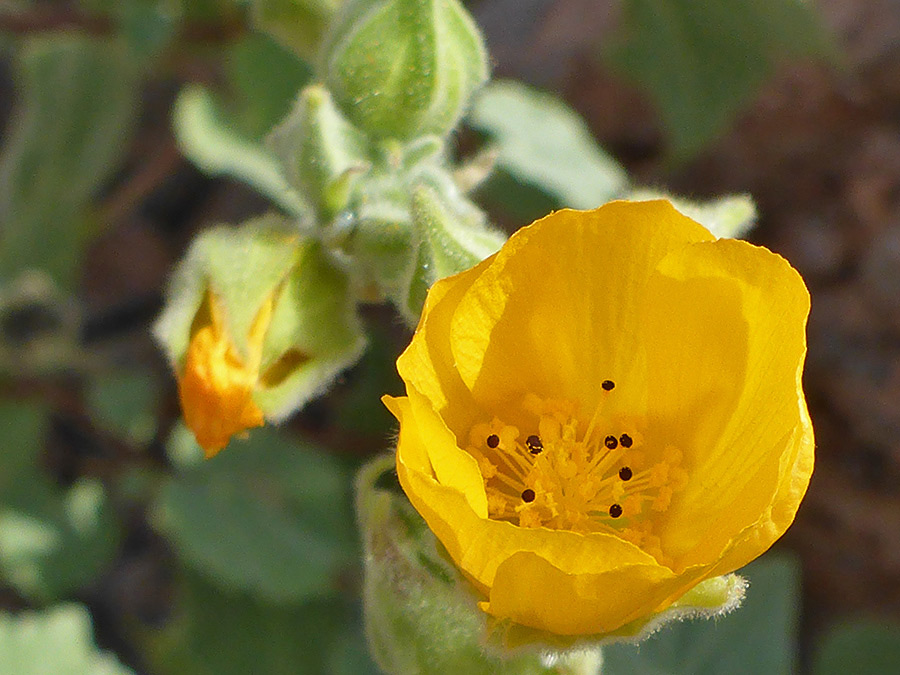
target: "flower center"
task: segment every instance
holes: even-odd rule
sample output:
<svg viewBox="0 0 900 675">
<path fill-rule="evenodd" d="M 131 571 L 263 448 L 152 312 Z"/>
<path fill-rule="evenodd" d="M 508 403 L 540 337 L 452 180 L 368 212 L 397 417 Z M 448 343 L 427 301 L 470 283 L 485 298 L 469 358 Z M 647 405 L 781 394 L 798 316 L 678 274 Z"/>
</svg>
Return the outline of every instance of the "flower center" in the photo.
<svg viewBox="0 0 900 675">
<path fill-rule="evenodd" d="M 615 383 L 607 379 L 601 383 L 601 400 L 586 426 L 577 416 L 577 404 L 567 401 L 544 399 L 529 393 L 521 404 L 529 427 L 524 431 L 498 418 L 474 425 L 470 431 L 468 451 L 478 461 L 485 484 L 490 518 L 509 521 L 522 527 L 560 529 L 582 532 L 613 532 L 649 549 L 658 548 L 658 539 L 652 533 L 652 513 L 666 511 L 673 495 L 685 486 L 688 474 L 680 466 L 682 455 L 673 445 L 646 443 L 637 420 L 611 416 L 605 413 L 609 397 L 614 395 Z"/>
</svg>

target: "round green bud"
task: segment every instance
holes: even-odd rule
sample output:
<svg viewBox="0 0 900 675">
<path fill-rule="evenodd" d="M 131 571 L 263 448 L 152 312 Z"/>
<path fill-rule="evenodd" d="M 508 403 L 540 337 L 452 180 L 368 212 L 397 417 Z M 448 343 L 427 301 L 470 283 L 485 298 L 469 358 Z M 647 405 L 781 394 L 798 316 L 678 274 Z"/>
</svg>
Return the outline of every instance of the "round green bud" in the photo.
<svg viewBox="0 0 900 675">
<path fill-rule="evenodd" d="M 373 138 L 408 140 L 430 134 L 444 136 L 454 128 L 474 93 L 488 78 L 488 62 L 483 40 L 473 20 L 457 0 L 351 0 L 343 9 L 324 45 L 320 65 L 320 76 L 347 117 Z"/>
</svg>

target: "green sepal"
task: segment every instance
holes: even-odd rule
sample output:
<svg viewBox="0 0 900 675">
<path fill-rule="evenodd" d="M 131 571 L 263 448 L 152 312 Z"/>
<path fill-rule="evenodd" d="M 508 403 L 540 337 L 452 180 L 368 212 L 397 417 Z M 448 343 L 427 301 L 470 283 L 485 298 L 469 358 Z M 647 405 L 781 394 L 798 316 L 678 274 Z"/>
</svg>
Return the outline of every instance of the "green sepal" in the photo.
<svg viewBox="0 0 900 675">
<path fill-rule="evenodd" d="M 351 271 L 356 296 L 363 302 L 380 302 L 403 293 L 408 286 L 414 270 L 418 246 L 410 212 L 410 188 L 411 172 L 405 168 L 404 147 L 391 148 L 383 147 L 371 172 L 356 184 L 348 208 L 328 225 L 324 234 L 324 240 L 347 257 L 347 268 Z"/>
<path fill-rule="evenodd" d="M 430 267 L 430 254 L 427 246 L 419 244 L 414 268 L 408 284 L 391 298 L 393 303 L 410 328 L 414 328 L 418 325 L 428 290 L 432 282 Z"/>
<path fill-rule="evenodd" d="M 346 120 L 337 109 L 328 91 L 319 83 L 307 87 L 302 91 L 291 113 L 270 135 L 268 144 L 282 161 L 289 181 L 308 201 L 314 204 L 320 216 L 320 222 L 326 222 L 347 206 L 353 182 L 369 165 L 365 136 Z"/>
<path fill-rule="evenodd" d="M 430 134 L 443 137 L 453 129 L 466 108 L 473 93 L 488 79 L 488 62 L 483 40 L 475 23 L 457 0 L 350 0 L 338 15 L 324 45 L 320 60 L 320 76 L 350 119 L 373 138 L 411 139 Z"/>
<path fill-rule="evenodd" d="M 289 415 L 309 399 L 321 393 L 341 371 L 356 362 L 363 352 L 366 342 L 350 291 L 349 278 L 316 240 L 305 240 L 299 245 L 296 263 L 281 286 L 270 326 L 264 343 L 262 369 L 265 375 L 253 398 L 268 419 L 277 421 Z"/>
<path fill-rule="evenodd" d="M 477 264 L 497 251 L 505 240 L 505 235 L 488 227 L 483 213 L 463 196 L 459 190 L 447 180 L 437 183 L 420 185 L 413 191 L 412 206 L 413 221 L 430 256 L 429 275 L 432 281 L 461 272 Z"/>
<path fill-rule="evenodd" d="M 365 554 L 365 573 L 363 593 L 366 636 L 375 661 L 388 675 L 463 673 L 470 675 L 594 675 L 599 665 L 599 653 L 595 651 L 552 656 L 538 651 L 512 653 L 485 649 L 486 616 L 478 607 L 475 592 L 449 560 L 434 536 L 403 494 L 394 473 L 394 455 L 375 458 L 361 470 L 356 482 L 356 506 Z"/>
<path fill-rule="evenodd" d="M 388 199 L 363 200 L 355 211 L 355 218 L 343 249 L 353 258 L 356 289 L 361 299 L 376 302 L 401 294 L 408 288 L 416 263 L 418 242 L 414 233 L 408 205 Z"/>
<path fill-rule="evenodd" d="M 426 135 L 415 139 L 402 147 L 401 165 L 408 170 L 413 170 L 419 166 L 428 164 L 433 165 L 439 165 L 444 163 L 445 144 L 442 138 L 432 135 Z"/>
<path fill-rule="evenodd" d="M 261 306 L 285 277 L 298 258 L 301 236 L 289 229 L 286 221 L 273 213 L 250 221 L 239 227 L 217 226 L 203 232 L 193 242 L 185 257 L 175 269 L 168 288 L 166 305 L 154 328 L 155 335 L 164 347 L 177 370 L 181 370 L 190 339 L 192 325 L 208 292 L 214 293 L 224 310 L 228 333 L 239 354 L 246 358 L 248 353 L 247 336 Z"/>
<path fill-rule="evenodd" d="M 257 27 L 273 36 L 277 40 L 306 60 L 312 60 L 317 52 L 322 38 L 333 16 L 341 4 L 341 0 L 252 0 L 252 18 Z"/>
</svg>

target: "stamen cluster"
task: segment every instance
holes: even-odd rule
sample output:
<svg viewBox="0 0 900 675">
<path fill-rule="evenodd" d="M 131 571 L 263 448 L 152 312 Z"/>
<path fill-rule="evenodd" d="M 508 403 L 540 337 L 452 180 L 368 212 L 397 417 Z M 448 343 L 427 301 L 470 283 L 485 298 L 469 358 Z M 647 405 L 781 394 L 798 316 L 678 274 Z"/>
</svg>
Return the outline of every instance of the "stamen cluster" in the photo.
<svg viewBox="0 0 900 675">
<path fill-rule="evenodd" d="M 543 399 L 530 393 L 520 406 L 534 421 L 532 427 L 524 431 L 495 416 L 491 421 L 475 424 L 470 431 L 467 451 L 478 461 L 487 494 L 489 517 L 531 528 L 541 527 L 582 532 L 614 531 L 620 536 L 644 546 L 660 557 L 659 540 L 652 534 L 652 513 L 664 512 L 668 508 L 673 495 L 685 487 L 689 476 L 681 466 L 682 453 L 672 445 L 647 443 L 636 419 L 612 419 L 603 412 L 616 384 L 611 379 L 601 382 L 601 400 L 587 425 L 580 420 L 574 402 Z"/>
</svg>

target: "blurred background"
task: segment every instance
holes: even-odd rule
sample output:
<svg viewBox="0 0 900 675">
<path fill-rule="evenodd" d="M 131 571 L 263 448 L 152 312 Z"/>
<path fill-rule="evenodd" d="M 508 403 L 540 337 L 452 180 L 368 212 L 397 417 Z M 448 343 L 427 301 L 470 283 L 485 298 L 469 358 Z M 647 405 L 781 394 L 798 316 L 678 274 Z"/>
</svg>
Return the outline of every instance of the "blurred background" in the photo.
<svg viewBox="0 0 900 675">
<path fill-rule="evenodd" d="M 270 207 L 266 198 L 238 180 L 206 174 L 181 152 L 172 126 L 172 108 L 182 87 L 197 82 L 214 94 L 221 125 L 246 143 L 257 144 L 288 109 L 313 68 L 249 18 L 248 2 L 234 0 L 0 1 L 0 636 L 23 611 L 63 645 L 80 644 L 90 673 L 102 648 L 135 673 L 375 673 L 362 643 L 358 602 L 360 564 L 350 498 L 352 474 L 365 458 L 389 448 L 394 425 L 378 398 L 402 390 L 392 364 L 410 335 L 388 306 L 365 308 L 370 350 L 332 389 L 277 430 L 261 430 L 204 465 L 181 422 L 173 376 L 147 331 L 161 309 L 167 275 L 197 233 L 216 223 L 237 223 Z M 486 35 L 496 78 L 513 78 L 555 95 L 580 115 L 598 144 L 637 184 L 698 201 L 741 192 L 753 196 L 760 219 L 747 238 L 781 253 L 801 272 L 813 294 L 805 387 L 817 436 L 817 470 L 796 522 L 772 554 L 781 563 L 759 573 L 780 588 L 778 661 L 767 672 L 884 672 L 883 663 L 900 664 L 900 261 L 900 4 L 895 0 L 703 0 L 479 0 L 466 3 Z M 564 195 L 504 162 L 475 197 L 508 232 L 565 203 Z M 476 119 L 460 131 L 457 150 L 462 157 L 480 149 L 491 134 Z M 21 673 L 5 661 L 0 648 L 0 673 Z M 705 672 L 739 672 L 709 665 Z"/>
</svg>

